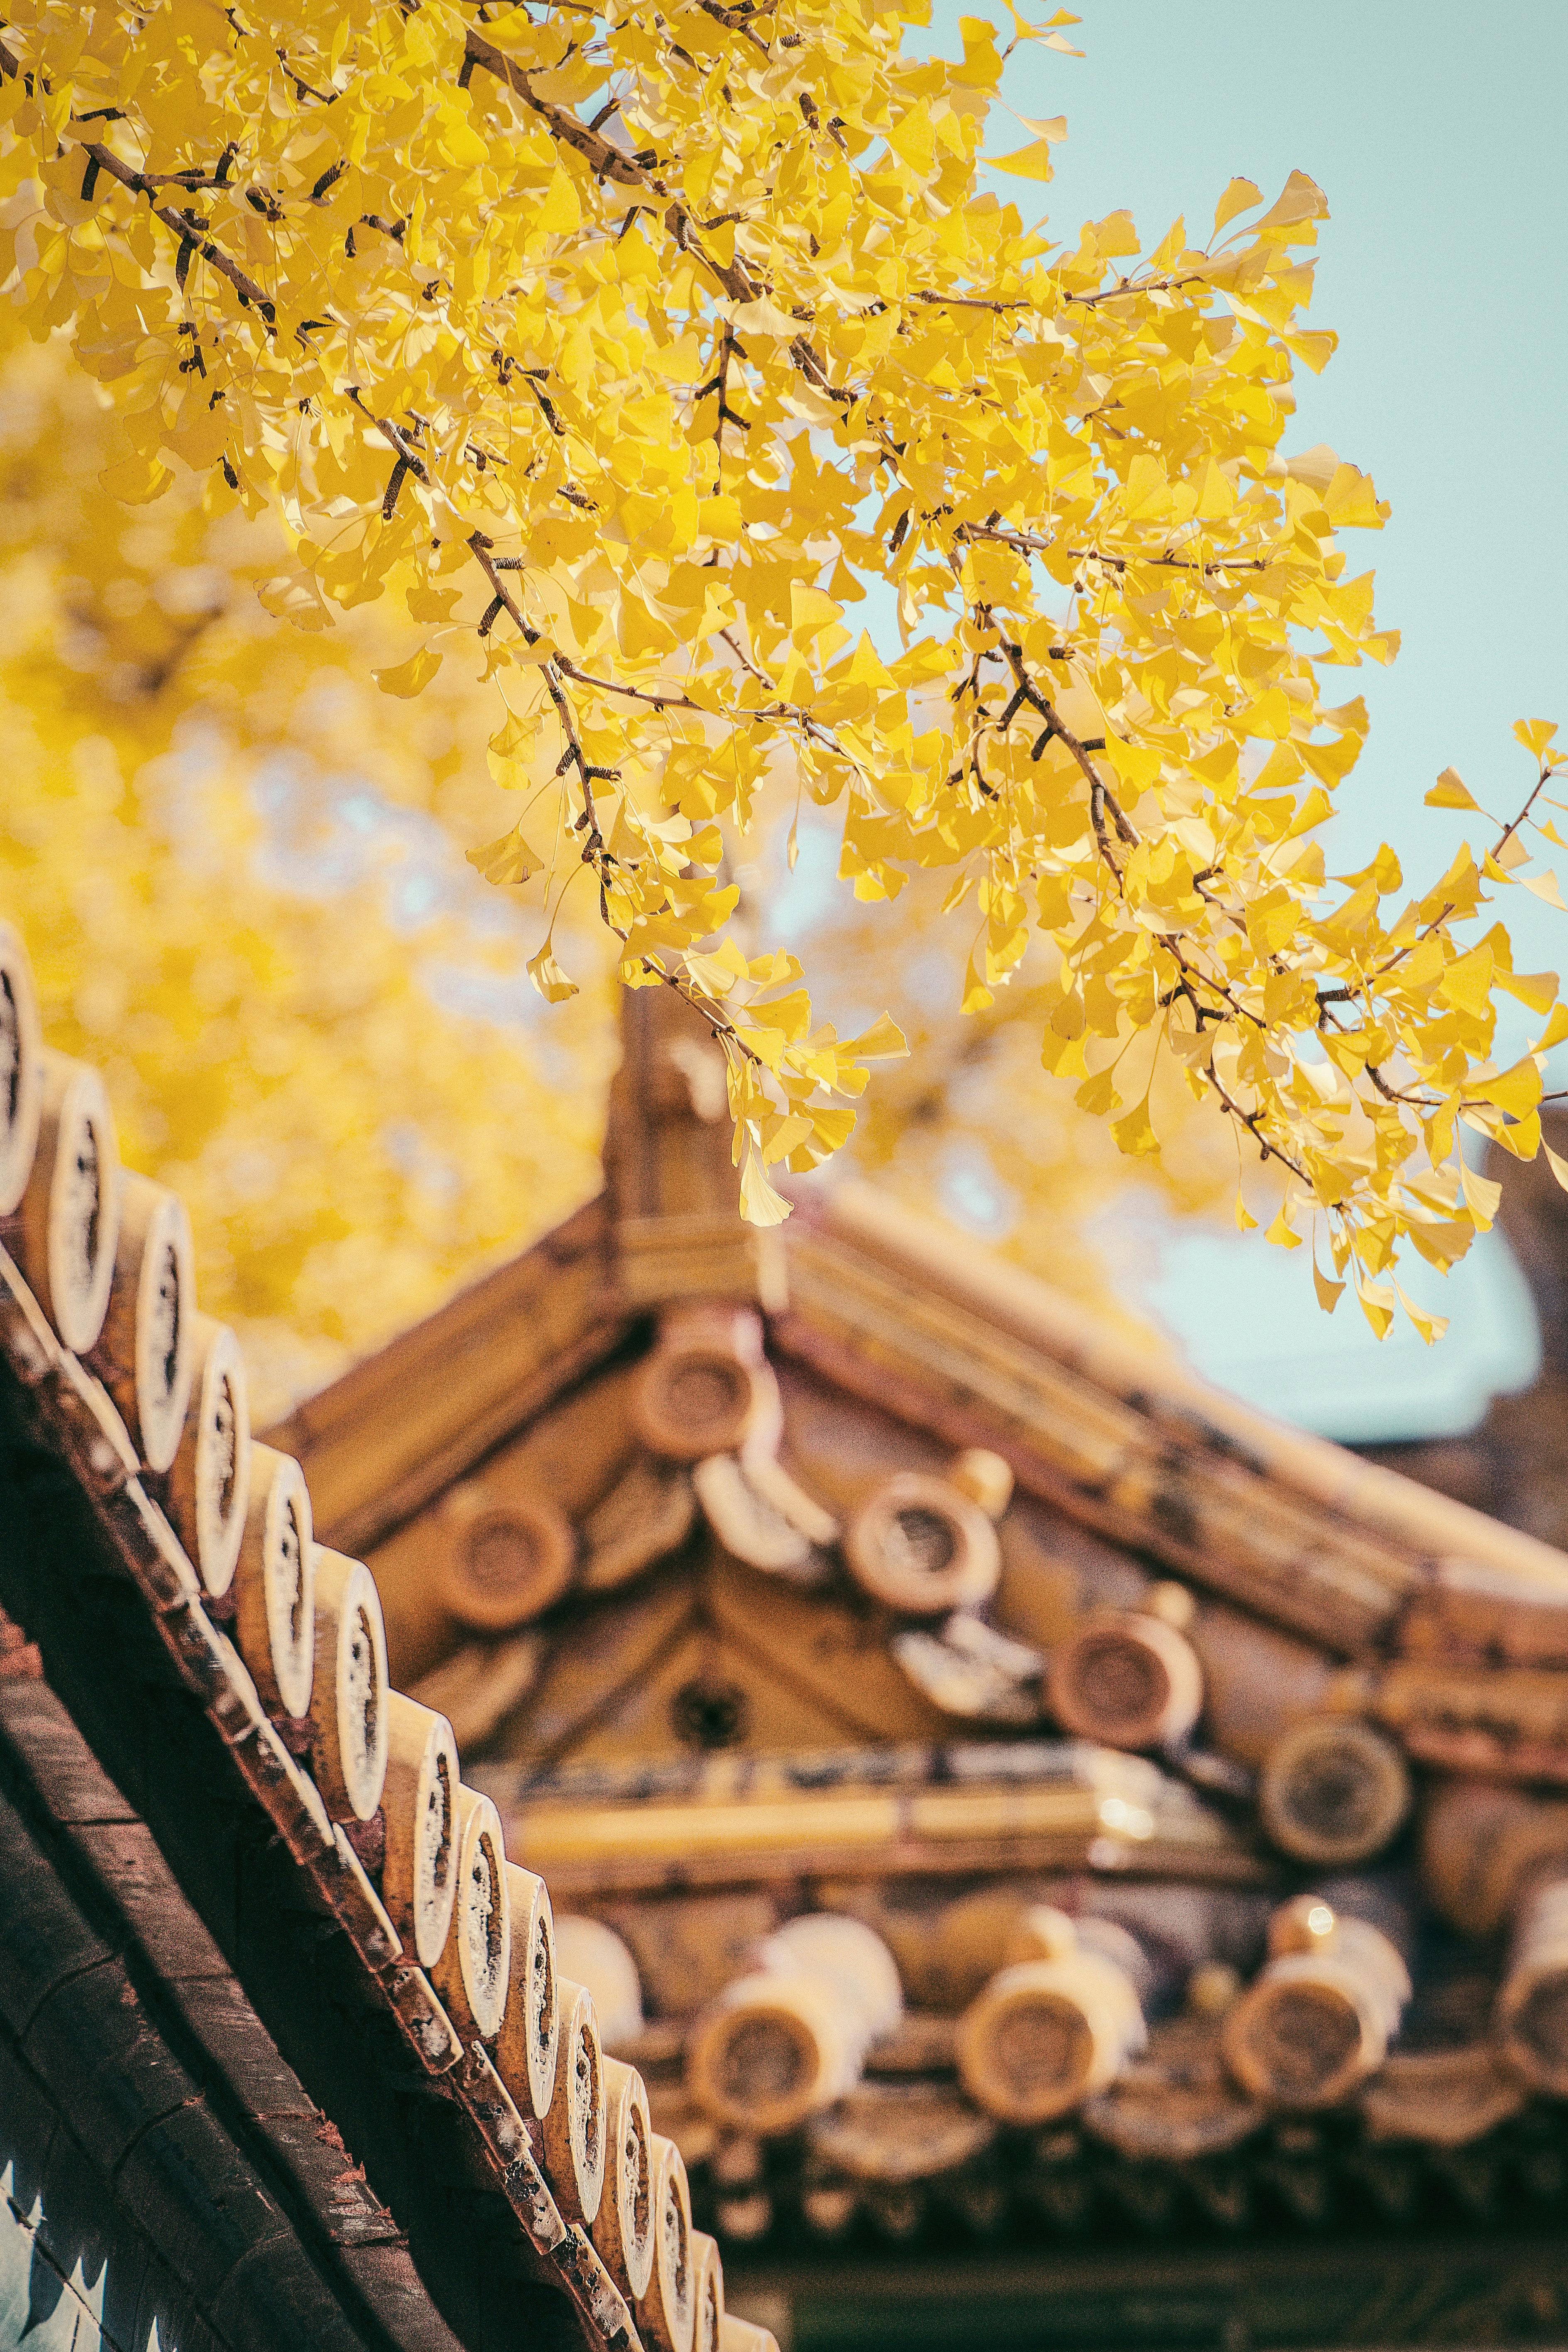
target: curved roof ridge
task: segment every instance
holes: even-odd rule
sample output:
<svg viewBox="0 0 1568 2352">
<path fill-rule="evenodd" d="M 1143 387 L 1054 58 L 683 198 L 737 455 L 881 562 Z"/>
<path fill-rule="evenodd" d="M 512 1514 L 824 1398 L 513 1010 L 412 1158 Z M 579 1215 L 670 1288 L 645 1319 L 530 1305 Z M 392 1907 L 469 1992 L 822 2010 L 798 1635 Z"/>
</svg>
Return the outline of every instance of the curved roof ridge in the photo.
<svg viewBox="0 0 1568 2352">
<path fill-rule="evenodd" d="M 1568 1554 L 1322 1437 L 1295 1428 L 1204 1379 L 1152 1339 L 1143 1346 L 1032 1273 L 867 1183 L 856 1181 L 824 1190 L 806 1211 L 807 1221 L 909 1279 L 984 1315 L 988 1321 L 1118 1398 L 1153 1416 L 1183 1422 L 1250 1458 L 1270 1477 L 1325 1511 L 1357 1520 L 1417 1554 L 1464 1559 L 1568 1591 Z"/>
</svg>

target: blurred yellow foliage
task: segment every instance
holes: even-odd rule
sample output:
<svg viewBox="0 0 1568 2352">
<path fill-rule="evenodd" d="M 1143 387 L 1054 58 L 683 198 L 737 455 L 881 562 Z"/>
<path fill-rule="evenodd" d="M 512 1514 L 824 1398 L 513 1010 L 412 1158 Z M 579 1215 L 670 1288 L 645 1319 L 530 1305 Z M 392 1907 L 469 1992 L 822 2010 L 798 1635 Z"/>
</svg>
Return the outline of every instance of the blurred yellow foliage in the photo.
<svg viewBox="0 0 1568 2352">
<path fill-rule="evenodd" d="M 487 713 L 477 688 L 455 677 L 412 712 L 379 696 L 368 677 L 385 625 L 362 614 L 349 635 L 306 636 L 268 619 L 252 590 L 279 550 L 267 527 L 207 517 L 188 478 L 153 509 L 125 509 L 100 488 L 112 421 L 61 343 L 34 347 L 0 310 L 0 582 L 8 622 L 0 658 L 0 904 L 27 936 L 51 1040 L 100 1064 L 109 1079 L 127 1160 L 179 1186 L 194 1213 L 204 1304 L 243 1331 L 263 1415 L 436 1305 L 458 1281 L 531 1236 L 595 1190 L 603 1094 L 613 1055 L 607 957 L 594 987 L 549 1024 L 522 977 L 525 943 L 427 810 L 465 824 L 463 762 L 481 775 Z M 443 1004 L 429 982 L 448 992 L 520 1005 L 525 1020 L 489 1021 Z"/>
</svg>

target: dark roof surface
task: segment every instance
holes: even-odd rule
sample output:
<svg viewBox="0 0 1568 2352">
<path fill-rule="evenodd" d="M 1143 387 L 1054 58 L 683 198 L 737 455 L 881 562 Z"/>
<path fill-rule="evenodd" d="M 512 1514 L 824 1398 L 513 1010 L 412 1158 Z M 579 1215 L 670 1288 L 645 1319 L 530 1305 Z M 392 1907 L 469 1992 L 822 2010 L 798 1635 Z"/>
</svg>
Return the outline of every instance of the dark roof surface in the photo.
<svg viewBox="0 0 1568 2352">
<path fill-rule="evenodd" d="M 454 2352 L 456 2341 L 420 2284 L 401 2232 L 271 2040 L 142 1822 L 96 1762 L 65 1708 L 41 1679 L 5 1678 L 0 1686 L 0 2173 L 8 2167 L 11 2206 L 33 2229 L 27 2319 L 39 2326 L 65 2294 L 85 2291 L 112 2352 L 143 2352 L 155 2323 L 164 2352 L 226 2346 L 237 2352 L 297 2352 L 302 2340 L 329 2352 Z"/>
</svg>

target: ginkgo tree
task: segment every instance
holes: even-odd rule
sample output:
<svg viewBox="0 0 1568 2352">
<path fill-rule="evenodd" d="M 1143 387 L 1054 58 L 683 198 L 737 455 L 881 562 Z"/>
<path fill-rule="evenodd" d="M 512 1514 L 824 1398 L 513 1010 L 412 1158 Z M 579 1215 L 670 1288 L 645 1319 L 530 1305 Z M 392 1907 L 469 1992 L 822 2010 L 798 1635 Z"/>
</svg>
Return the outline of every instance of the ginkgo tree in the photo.
<svg viewBox="0 0 1568 2352">
<path fill-rule="evenodd" d="M 484 768 L 490 695 L 458 663 L 413 707 L 378 693 L 373 670 L 399 656 L 397 616 L 372 604 L 324 634 L 280 628 L 253 593 L 278 568 L 280 537 L 268 520 L 203 513 L 197 478 L 183 471 L 166 497 L 142 509 L 103 499 L 115 423 L 58 337 L 37 346 L 0 304 L 0 909 L 25 928 L 50 1038 L 105 1071 L 129 1162 L 177 1186 L 194 1213 L 202 1298 L 243 1333 L 258 1417 L 264 1421 L 553 1223 L 597 1189 L 604 1096 L 616 1049 L 612 942 L 585 906 L 565 911 L 578 996 L 549 1010 L 529 990 L 522 963 L 547 905 L 542 878 L 497 895 L 461 863 L 494 792 Z M 736 868 L 756 922 L 774 931 L 793 896 L 813 892 L 813 968 L 834 1003 L 862 997 L 867 969 L 930 974 L 907 1013 L 914 1059 L 886 1069 L 855 1139 L 858 1162 L 906 1198 L 1012 1205 L 1009 1249 L 1108 1313 L 1116 1309 L 1090 1227 L 1124 1173 L 1104 1123 L 1075 1112 L 1057 1082 L 1027 1083 L 1040 1021 L 1035 975 L 1027 971 L 981 1015 L 958 1013 L 952 927 L 933 923 L 938 877 L 920 876 L 891 909 L 813 888 L 829 824 L 807 822 L 805 860 L 792 893 L 782 852 L 794 797 L 780 780 L 758 861 Z M 1179 1211 L 1224 1205 L 1224 1137 L 1166 1081 L 1160 1194 Z"/>
<path fill-rule="evenodd" d="M 184 467 L 205 476 L 209 501 L 280 519 L 292 553 L 262 601 L 307 629 L 379 597 L 407 614 L 409 647 L 379 683 L 408 698 L 476 648 L 496 699 L 489 763 L 521 813 L 477 858 L 503 885 L 543 866 L 554 906 L 584 877 L 631 983 L 677 986 L 701 1006 L 725 1045 L 748 1213 L 783 1214 L 767 1168 L 812 1166 L 847 1136 L 868 1060 L 900 1045 L 889 1023 L 844 1041 L 815 1020 L 797 960 L 739 947 L 725 854 L 781 772 L 843 815 L 843 872 L 863 898 L 890 898 L 914 868 L 945 874 L 949 916 L 974 928 L 964 1001 L 984 1008 L 1041 935 L 1057 959 L 1041 1006 L 1044 1056 L 1133 1155 L 1152 1152 L 1152 1070 L 1164 1057 L 1289 1180 L 1275 1235 L 1323 1241 L 1325 1299 L 1352 1277 L 1373 1325 L 1386 1328 L 1402 1241 L 1447 1265 L 1490 1217 L 1491 1195 L 1457 1148 L 1462 1123 L 1533 1153 L 1544 1055 L 1568 1027 L 1552 975 L 1517 975 L 1502 926 L 1470 938 L 1489 890 L 1522 874 L 1559 766 L 1549 726 L 1523 724 L 1530 802 L 1409 898 L 1394 852 L 1330 883 L 1321 836 L 1368 725 L 1360 698 L 1333 700 L 1320 674 L 1394 652 L 1339 537 L 1384 520 L 1368 478 L 1326 451 L 1285 455 L 1295 364 L 1321 367 L 1333 340 L 1305 326 L 1321 194 L 1298 173 L 1274 204 L 1233 181 L 1201 246 L 1180 223 L 1145 257 L 1124 213 L 1058 247 L 979 184 L 981 150 L 1009 49 L 1062 27 L 964 18 L 961 63 L 919 54 L 920 0 L 543 0 L 534 8 L 447 0 L 287 0 L 263 16 L 241 0 L 21 0 L 0 37 L 0 122 L 11 289 L 35 334 L 65 331 L 120 417 L 111 492 L 147 501 Z M 1504 1070 L 1490 1060 L 1500 989 L 1543 1017 L 1532 1048 Z M 896 591 L 901 648 L 879 647 L 851 610 L 879 579 Z M 1036 123 L 1002 168 L 1043 182 L 1055 124 Z M 572 990 L 548 930 L 531 969 L 548 997 Z"/>
</svg>

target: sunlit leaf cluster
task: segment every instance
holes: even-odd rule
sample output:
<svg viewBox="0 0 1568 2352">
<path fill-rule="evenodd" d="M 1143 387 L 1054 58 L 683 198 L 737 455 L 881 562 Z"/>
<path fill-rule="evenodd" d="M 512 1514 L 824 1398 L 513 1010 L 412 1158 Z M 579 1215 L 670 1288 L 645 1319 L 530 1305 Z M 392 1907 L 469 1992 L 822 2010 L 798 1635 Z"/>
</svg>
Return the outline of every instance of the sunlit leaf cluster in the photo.
<svg viewBox="0 0 1568 2352">
<path fill-rule="evenodd" d="M 816 1018 L 796 959 L 738 947 L 726 851 L 778 774 L 843 818 L 842 873 L 864 899 L 892 898 L 913 868 L 944 876 L 949 915 L 973 928 L 964 1002 L 984 1009 L 1042 934 L 1058 958 L 1042 1009 L 1044 1057 L 1132 1155 L 1152 1153 L 1152 1068 L 1163 1056 L 1290 1181 L 1277 1237 L 1306 1229 L 1384 1328 L 1402 1240 L 1449 1264 L 1489 1213 L 1455 1144 L 1461 1120 L 1532 1151 L 1541 1055 L 1492 1067 L 1495 990 L 1551 1012 L 1555 980 L 1514 976 L 1504 933 L 1456 941 L 1521 847 L 1516 828 L 1409 899 L 1391 851 L 1357 876 L 1326 880 L 1321 833 L 1367 732 L 1364 705 L 1325 675 L 1394 651 L 1340 538 L 1384 520 L 1371 481 L 1328 450 L 1287 454 L 1294 365 L 1322 366 L 1333 339 L 1305 325 L 1322 194 L 1299 173 L 1273 205 L 1233 181 L 1205 234 L 1177 224 L 1147 256 L 1124 213 L 1055 245 L 976 178 L 1006 49 L 988 21 L 964 18 L 961 62 L 920 54 L 920 0 L 562 0 L 537 7 L 294 0 L 266 12 L 199 1 L 23 0 L 0 43 L 13 289 L 36 333 L 64 330 L 114 402 L 123 442 L 106 480 L 121 499 L 154 499 L 180 462 L 205 475 L 211 499 L 280 518 L 292 551 L 262 602 L 308 629 L 383 596 L 407 613 L 407 650 L 378 673 L 391 696 L 420 695 L 449 656 L 479 659 L 496 697 L 489 760 L 519 813 L 475 860 L 499 884 L 543 872 L 553 908 L 581 875 L 635 984 L 675 984 L 705 1007 L 726 1047 L 748 1213 L 783 1214 L 766 1170 L 809 1168 L 846 1139 L 869 1058 L 900 1049 L 888 1022 L 845 1041 Z M 879 646 L 853 610 L 879 579 L 896 592 L 902 647 Z M 1039 122 L 1005 167 L 1041 182 L 1059 124 Z M 552 1001 L 574 984 L 549 930 L 531 969 Z M 1008 42 L 1062 36 L 1009 13 Z"/>
</svg>

